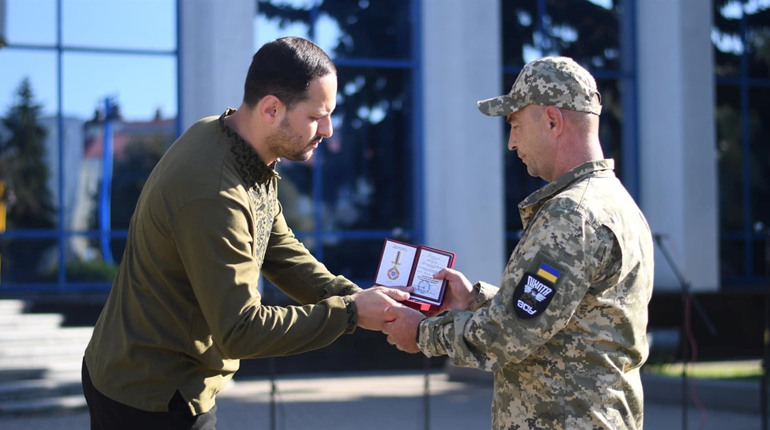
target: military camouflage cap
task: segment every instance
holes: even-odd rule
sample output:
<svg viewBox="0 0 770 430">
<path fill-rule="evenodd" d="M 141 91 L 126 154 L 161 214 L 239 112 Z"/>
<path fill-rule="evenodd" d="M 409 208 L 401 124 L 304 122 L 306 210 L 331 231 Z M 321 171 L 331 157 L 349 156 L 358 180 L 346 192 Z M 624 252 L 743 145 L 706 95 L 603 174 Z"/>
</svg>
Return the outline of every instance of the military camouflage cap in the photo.
<svg viewBox="0 0 770 430">
<path fill-rule="evenodd" d="M 521 71 L 508 94 L 477 102 L 478 109 L 484 114 L 490 116 L 504 116 L 517 111 L 530 104 L 552 106 L 572 110 L 592 113 L 599 115 L 601 111 L 601 98 L 596 86 L 595 80 L 591 74 L 572 59 L 565 57 L 544 57 L 527 63 Z"/>
</svg>

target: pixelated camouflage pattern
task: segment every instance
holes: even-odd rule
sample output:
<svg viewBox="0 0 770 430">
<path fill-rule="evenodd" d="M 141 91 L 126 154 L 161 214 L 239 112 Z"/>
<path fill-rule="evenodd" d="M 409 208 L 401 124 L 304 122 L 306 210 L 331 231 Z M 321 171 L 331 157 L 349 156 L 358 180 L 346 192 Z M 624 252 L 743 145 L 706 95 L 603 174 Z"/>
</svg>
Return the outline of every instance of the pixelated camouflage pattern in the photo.
<svg viewBox="0 0 770 430">
<path fill-rule="evenodd" d="M 478 109 L 487 116 L 504 116 L 517 111 L 530 104 L 552 106 L 577 111 L 587 112 L 601 115 L 601 98 L 594 79 L 589 72 L 573 60 L 567 57 L 546 57 L 528 62 L 521 71 L 508 94 L 477 102 Z"/>
<path fill-rule="evenodd" d="M 493 429 L 643 429 L 643 394 L 639 370 L 649 354 L 646 337 L 647 307 L 652 293 L 653 273 L 653 242 L 648 224 L 634 201 L 614 175 L 612 159 L 585 163 L 527 197 L 519 206 L 525 230 L 506 267 L 498 291 L 482 282 L 479 302 L 490 300 L 476 311 L 453 310 L 443 315 L 425 320 L 420 326 L 419 347 L 428 356 L 447 354 L 455 364 L 494 372 Z M 560 271 L 552 301 L 541 315 L 531 319 L 518 319 L 514 309 L 513 292 L 525 273 L 534 273 L 543 261 Z"/>
</svg>

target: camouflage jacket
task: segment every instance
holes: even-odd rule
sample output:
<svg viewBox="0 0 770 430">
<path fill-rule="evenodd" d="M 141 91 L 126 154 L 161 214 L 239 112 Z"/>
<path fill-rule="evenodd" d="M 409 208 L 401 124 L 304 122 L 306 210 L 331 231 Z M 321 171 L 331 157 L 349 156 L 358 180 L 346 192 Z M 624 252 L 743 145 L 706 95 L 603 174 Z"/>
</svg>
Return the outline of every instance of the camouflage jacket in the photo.
<svg viewBox="0 0 770 430">
<path fill-rule="evenodd" d="M 525 230 L 506 266 L 499 289 L 483 282 L 478 284 L 479 295 L 470 310 L 454 310 L 422 322 L 419 329 L 418 344 L 425 354 L 431 356 L 447 354 L 456 365 L 483 369 L 494 373 L 493 429 L 643 429 L 643 395 L 639 369 L 649 354 L 646 338 L 647 308 L 652 292 L 653 274 L 653 244 L 649 227 L 642 213 L 614 174 L 612 159 L 584 163 L 530 195 L 518 206 Z"/>
</svg>

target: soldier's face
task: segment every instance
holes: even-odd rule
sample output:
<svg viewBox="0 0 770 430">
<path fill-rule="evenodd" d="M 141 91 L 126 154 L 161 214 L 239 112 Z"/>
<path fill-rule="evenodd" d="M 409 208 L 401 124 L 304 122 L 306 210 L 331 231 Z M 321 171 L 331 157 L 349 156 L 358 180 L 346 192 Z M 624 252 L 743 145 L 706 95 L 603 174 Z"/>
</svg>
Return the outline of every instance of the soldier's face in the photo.
<svg viewBox="0 0 770 430">
<path fill-rule="evenodd" d="M 518 156 L 527 167 L 527 171 L 531 176 L 540 177 L 548 181 L 551 180 L 548 167 L 550 158 L 547 144 L 548 139 L 544 129 L 545 123 L 542 106 L 534 105 L 528 105 L 518 111 L 508 115 L 506 119 L 511 128 L 508 143 L 508 150 L 516 151 Z"/>
</svg>

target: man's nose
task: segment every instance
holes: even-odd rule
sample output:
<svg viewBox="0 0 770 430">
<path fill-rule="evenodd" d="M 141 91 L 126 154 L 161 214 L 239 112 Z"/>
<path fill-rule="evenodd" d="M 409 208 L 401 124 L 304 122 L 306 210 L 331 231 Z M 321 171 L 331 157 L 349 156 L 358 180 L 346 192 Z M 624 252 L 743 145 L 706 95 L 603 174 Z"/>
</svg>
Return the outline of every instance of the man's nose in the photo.
<svg viewBox="0 0 770 430">
<path fill-rule="evenodd" d="M 514 151 L 518 148 L 517 147 L 516 139 L 512 130 L 509 135 L 508 144 L 508 148 L 510 151 Z"/>
<path fill-rule="evenodd" d="M 333 127 L 332 122 L 330 117 L 328 117 L 319 123 L 318 134 L 325 138 L 330 138 L 333 134 Z"/>
</svg>

